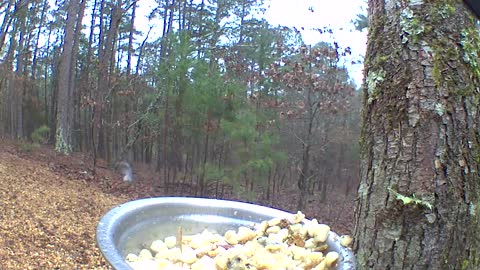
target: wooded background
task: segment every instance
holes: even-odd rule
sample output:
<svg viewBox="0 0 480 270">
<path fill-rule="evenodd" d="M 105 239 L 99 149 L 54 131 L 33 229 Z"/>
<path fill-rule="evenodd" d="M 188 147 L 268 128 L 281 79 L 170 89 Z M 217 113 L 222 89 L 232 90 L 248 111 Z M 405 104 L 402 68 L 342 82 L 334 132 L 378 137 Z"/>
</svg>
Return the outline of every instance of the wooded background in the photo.
<svg viewBox="0 0 480 270">
<path fill-rule="evenodd" d="M 341 48 L 335 43 L 320 43 L 313 46 L 304 45 L 297 29 L 273 26 L 259 16 L 263 10 L 263 1 L 241 0 L 198 1 L 176 0 L 158 0 L 149 17 L 162 20 L 163 24 L 152 26 L 161 29 L 161 36 L 149 38 L 150 32 L 137 32 L 137 0 L 56 0 L 7 0 L 0 5 L 0 136 L 24 140 L 26 146 L 51 142 L 60 153 L 87 152 L 93 165 L 100 160 L 113 168 L 116 162 L 124 160 L 136 164 L 146 163 L 160 176 L 157 185 L 173 189 L 181 185 L 188 187 L 193 195 L 221 197 L 232 191 L 246 198 L 260 197 L 271 201 L 282 188 L 296 185 L 300 191 L 298 209 L 304 209 L 313 191 L 319 191 L 323 201 L 331 191 L 348 194 L 357 190 L 359 164 L 358 141 L 360 118 L 360 95 L 349 77 L 342 57 L 350 53 L 350 48 Z M 333 35 L 331 28 L 317 29 L 326 35 Z"/>
</svg>

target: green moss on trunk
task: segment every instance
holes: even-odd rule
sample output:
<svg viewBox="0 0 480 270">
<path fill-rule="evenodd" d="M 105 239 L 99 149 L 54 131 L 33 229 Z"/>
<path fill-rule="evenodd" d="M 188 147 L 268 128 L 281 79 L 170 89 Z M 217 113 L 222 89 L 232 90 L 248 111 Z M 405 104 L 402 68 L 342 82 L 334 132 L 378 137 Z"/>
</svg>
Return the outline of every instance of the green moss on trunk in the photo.
<svg viewBox="0 0 480 270">
<path fill-rule="evenodd" d="M 479 150 L 480 132 L 479 89 L 480 81 L 479 38 L 472 19 L 460 0 L 392 2 L 391 1 L 370 1 L 369 13 L 371 24 L 365 66 L 365 80 L 363 120 L 361 143 L 362 162 L 361 167 L 361 181 L 355 215 L 356 220 L 354 249 L 357 257 L 359 269 L 480 269 L 480 239 L 474 235 L 480 235 L 480 154 Z"/>
</svg>

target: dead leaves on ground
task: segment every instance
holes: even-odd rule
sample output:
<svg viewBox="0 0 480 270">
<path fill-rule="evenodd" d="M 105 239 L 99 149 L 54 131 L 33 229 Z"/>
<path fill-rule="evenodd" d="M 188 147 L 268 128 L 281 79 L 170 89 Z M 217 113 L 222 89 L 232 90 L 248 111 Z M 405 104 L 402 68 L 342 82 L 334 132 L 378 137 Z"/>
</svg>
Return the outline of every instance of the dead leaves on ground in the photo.
<svg viewBox="0 0 480 270">
<path fill-rule="evenodd" d="M 99 188 L 93 185 L 86 185 L 86 181 L 73 181 L 53 172 L 50 168 L 39 162 L 20 158 L 7 152 L 0 153 L 0 259 L 3 269 L 109 269 L 96 246 L 95 239 L 95 233 L 96 225 L 100 217 L 113 206 L 122 203 L 125 199 L 103 193 Z"/>
</svg>

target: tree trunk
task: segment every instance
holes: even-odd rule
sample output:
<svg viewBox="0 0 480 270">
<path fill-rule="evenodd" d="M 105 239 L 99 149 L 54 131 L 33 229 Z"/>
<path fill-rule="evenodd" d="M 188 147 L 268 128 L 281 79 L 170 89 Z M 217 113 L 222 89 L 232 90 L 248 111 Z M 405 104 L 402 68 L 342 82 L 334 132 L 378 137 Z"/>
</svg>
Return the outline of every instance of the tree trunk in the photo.
<svg viewBox="0 0 480 270">
<path fill-rule="evenodd" d="M 2 50 L 4 44 L 6 39 L 9 27 L 15 17 L 18 8 L 22 8 L 21 7 L 17 7 L 14 0 L 9 0 L 8 4 L 7 5 L 4 10 L 4 14 L 2 23 L 0 26 L 0 50 Z M 12 7 L 14 7 L 14 10 L 12 10 Z"/>
<path fill-rule="evenodd" d="M 95 90 L 91 86 L 90 70 L 92 62 L 94 35 L 96 25 L 95 23 L 97 16 L 98 0 L 94 0 L 91 15 L 90 27 L 88 41 L 86 57 L 84 61 L 82 61 L 79 88 L 79 94 L 82 101 L 83 112 L 82 116 L 83 116 L 80 126 L 83 131 L 83 134 L 81 142 L 81 150 L 86 151 L 93 153 L 95 150 L 93 139 L 94 128 L 93 119 L 93 106 L 92 102 Z"/>
<path fill-rule="evenodd" d="M 23 129 L 23 115 L 24 85 L 22 82 L 24 78 L 22 74 L 24 67 L 24 38 L 26 26 L 27 6 L 23 4 L 19 3 L 15 5 L 14 15 L 16 15 L 14 19 L 12 19 L 12 29 L 10 33 L 10 44 L 6 55 L 5 68 L 5 73 L 10 75 L 7 79 L 8 89 L 7 87 L 8 94 L 10 118 L 10 128 L 9 126 L 10 135 L 14 138 L 24 138 Z M 15 57 L 17 57 L 16 62 L 16 68 L 14 73 L 13 71 L 13 65 Z M 17 42 L 17 36 L 19 40 Z"/>
<path fill-rule="evenodd" d="M 99 156 L 108 160 L 109 154 L 109 148 L 111 140 L 111 131 L 104 125 L 104 121 L 108 118 L 108 112 L 106 109 L 109 104 L 108 98 L 112 90 L 111 79 L 114 71 L 112 67 L 115 60 L 115 40 L 117 40 L 118 30 L 124 11 L 122 7 L 124 1 L 118 0 L 111 9 L 109 25 L 102 30 L 99 38 L 99 42 L 98 63 L 99 61 L 98 87 L 95 100 L 96 100 L 96 105 L 94 109 L 94 117 L 93 121 L 95 126 L 94 140 L 96 144 L 94 153 L 99 153 Z M 100 16 L 106 13 L 105 6 L 102 6 Z"/>
<path fill-rule="evenodd" d="M 137 1 L 133 3 L 131 16 L 129 24 L 128 48 L 127 53 L 127 61 L 126 74 L 127 80 L 130 80 L 132 56 L 134 53 L 133 43 L 135 30 L 135 19 L 136 13 Z M 128 112 L 128 108 L 127 106 L 127 110 Z"/>
<path fill-rule="evenodd" d="M 307 141 L 307 145 L 304 145 L 303 151 L 302 166 L 301 170 L 300 171 L 298 182 L 297 184 L 300 190 L 300 195 L 299 200 L 297 204 L 297 209 L 305 211 L 307 207 L 307 203 L 309 195 L 309 190 L 311 178 L 310 167 L 310 146 Z"/>
<path fill-rule="evenodd" d="M 15 28 L 18 29 L 19 37 L 17 51 L 16 68 L 14 77 L 15 83 L 13 88 L 14 94 L 14 103 L 16 106 L 12 109 L 15 113 L 16 117 L 15 126 L 15 138 L 24 138 L 24 106 L 25 84 L 25 80 L 27 78 L 23 75 L 25 60 L 24 61 L 25 53 L 25 45 L 26 25 L 26 14 L 24 14 L 25 10 L 24 9 L 17 19 Z"/>
<path fill-rule="evenodd" d="M 316 104 L 318 104 L 314 101 L 312 96 L 313 94 L 311 89 L 307 89 L 306 98 L 305 103 L 307 107 L 307 113 L 306 126 L 304 140 L 305 141 L 301 141 L 302 145 L 302 166 L 300 172 L 299 178 L 297 184 L 300 190 L 300 197 L 297 205 L 297 209 L 305 211 L 307 207 L 308 198 L 311 192 L 310 190 L 312 181 L 313 175 L 310 168 L 311 150 L 312 146 L 312 142 L 315 120 L 318 110 Z"/>
<path fill-rule="evenodd" d="M 81 130 L 80 115 L 80 110 L 79 106 L 81 98 L 79 88 L 76 84 L 76 70 L 78 58 L 78 54 L 80 43 L 80 34 L 83 28 L 82 23 L 84 16 L 86 5 L 87 0 L 81 0 L 78 9 L 78 13 L 75 27 L 74 38 L 70 67 L 69 88 L 70 100 L 71 98 L 70 104 L 72 105 L 69 121 L 73 127 L 76 132 L 72 132 L 72 146 L 74 150 L 78 150 L 80 147 L 80 142 L 82 138 L 82 132 L 76 130 Z"/>
<path fill-rule="evenodd" d="M 15 28 L 11 35 L 9 47 L 7 52 L 6 59 L 4 67 L 6 79 L 7 93 L 7 101 L 6 105 L 9 105 L 8 112 L 9 119 L 8 120 L 7 130 L 9 133 L 11 138 L 16 138 L 15 130 L 16 122 L 16 118 L 15 109 L 17 105 L 15 96 L 16 97 L 18 93 L 16 93 L 16 79 L 15 75 L 13 71 L 13 65 L 15 52 L 17 48 L 16 36 L 17 32 Z"/>
<path fill-rule="evenodd" d="M 480 224 L 480 180 L 478 158 L 480 154 L 478 85 L 480 80 L 479 36 L 474 27 L 474 21 L 460 1 L 379 1 L 369 0 L 369 37 L 365 65 L 365 79 L 363 122 L 361 145 L 362 153 L 361 180 L 355 214 L 354 247 L 356 254 L 358 269 L 480 269 Z"/>
<path fill-rule="evenodd" d="M 55 147 L 56 151 L 68 154 L 72 151 L 72 132 L 73 106 L 73 96 L 72 92 L 73 88 L 70 84 L 70 77 L 75 75 L 71 73 L 73 57 L 75 33 L 75 26 L 77 19 L 77 15 L 79 7 L 79 0 L 71 0 L 68 4 L 68 10 L 64 44 L 59 66 L 58 85 L 58 97 L 57 126 L 55 140 Z"/>
<path fill-rule="evenodd" d="M 48 5 L 45 3 L 43 3 L 42 9 L 40 13 L 40 17 L 39 24 L 36 35 L 34 49 L 33 53 L 31 77 L 32 81 L 35 81 L 38 61 L 39 53 L 39 44 L 42 31 L 42 30 L 46 23 L 45 19 L 45 15 L 47 11 Z M 39 96 L 39 94 L 37 91 L 36 95 Z"/>
</svg>

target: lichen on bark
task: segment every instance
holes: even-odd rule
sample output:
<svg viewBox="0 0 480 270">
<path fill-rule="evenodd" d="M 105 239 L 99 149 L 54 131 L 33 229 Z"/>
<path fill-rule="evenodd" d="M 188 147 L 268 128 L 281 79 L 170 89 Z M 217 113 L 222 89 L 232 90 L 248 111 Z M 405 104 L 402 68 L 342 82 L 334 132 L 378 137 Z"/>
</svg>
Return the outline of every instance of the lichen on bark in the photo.
<svg viewBox="0 0 480 270">
<path fill-rule="evenodd" d="M 480 269 L 480 239 L 475 236 L 480 234 L 480 151 L 479 96 L 478 89 L 480 74 L 477 70 L 480 65 L 477 55 L 480 50 L 479 39 L 472 18 L 460 1 L 448 0 L 430 1 L 369 1 L 369 20 L 370 30 L 365 63 L 365 78 L 363 122 L 361 141 L 362 158 L 361 181 L 355 214 L 356 223 L 354 249 L 356 253 L 359 269 Z M 417 202 L 404 204 L 399 198 Z M 379 70 L 385 71 L 379 76 Z"/>
<path fill-rule="evenodd" d="M 56 135 L 55 139 L 56 137 L 55 149 L 57 152 L 62 153 L 67 155 L 71 153 L 72 151 L 72 147 L 66 142 L 65 135 L 62 129 L 63 128 L 57 128 Z"/>
</svg>

